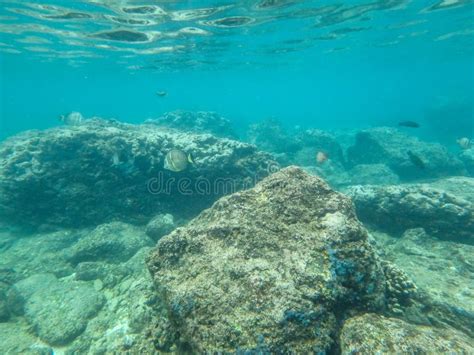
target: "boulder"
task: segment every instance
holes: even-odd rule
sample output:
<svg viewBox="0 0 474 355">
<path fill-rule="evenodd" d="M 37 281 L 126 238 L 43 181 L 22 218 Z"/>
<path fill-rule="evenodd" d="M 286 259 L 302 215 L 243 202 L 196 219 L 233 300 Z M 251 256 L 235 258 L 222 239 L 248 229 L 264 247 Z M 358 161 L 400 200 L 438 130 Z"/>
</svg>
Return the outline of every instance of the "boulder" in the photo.
<svg viewBox="0 0 474 355">
<path fill-rule="evenodd" d="M 399 184 L 399 178 L 387 165 L 383 164 L 358 164 L 348 171 L 348 174 L 351 178 L 351 185 L 382 185 Z"/>
<path fill-rule="evenodd" d="M 387 258 L 404 270 L 422 291 L 429 295 L 432 301 L 455 314 L 457 329 L 463 324 L 474 333 L 474 291 L 471 286 L 474 261 L 474 246 L 466 244 L 441 240 L 430 236 L 421 228 L 407 230 L 401 237 L 396 238 L 380 232 L 371 232 L 375 239 L 385 253 Z"/>
<path fill-rule="evenodd" d="M 474 148 L 469 148 L 471 149 L 464 150 L 460 153 L 459 154 L 459 158 L 464 164 L 469 174 L 469 175 L 474 177 Z"/>
<path fill-rule="evenodd" d="M 194 216 L 220 196 L 250 185 L 268 174 L 268 166 L 274 162 L 269 155 L 257 151 L 256 147 L 248 144 L 207 134 L 198 134 L 173 130 L 150 124 L 134 125 L 96 119 L 88 119 L 82 125 L 54 128 L 43 131 L 29 131 L 13 137 L 0 144 L 0 217 L 23 226 L 27 225 L 38 226 L 44 225 L 80 227 L 118 220 L 129 222 L 146 223 L 151 217 L 159 213 L 170 213 L 185 216 Z M 164 169 L 164 156 L 172 149 L 181 149 L 194 155 L 195 164 L 184 171 L 177 173 Z"/>
<path fill-rule="evenodd" d="M 390 318 L 375 314 L 365 314 L 351 318 L 344 322 L 340 337 L 341 354 L 443 354 L 448 353 L 453 354 L 469 354 L 474 353 L 473 339 L 465 334 L 450 327 L 445 326 L 440 328 L 436 327 L 410 324 L 400 319 Z"/>
<path fill-rule="evenodd" d="M 274 153 L 288 155 L 292 155 L 301 148 L 294 136 L 291 135 L 281 122 L 275 119 L 271 118 L 255 124 L 250 125 L 247 134 L 247 139 L 261 150 Z"/>
<path fill-rule="evenodd" d="M 72 341 L 84 331 L 90 318 L 94 317 L 102 307 L 105 300 L 103 296 L 97 292 L 91 284 L 79 281 L 58 280 L 52 275 L 34 275 L 15 284 L 12 289 L 18 301 L 23 303 L 25 317 L 40 339 L 51 345 L 63 345 Z"/>
<path fill-rule="evenodd" d="M 176 226 L 173 215 L 169 214 L 159 214 L 152 219 L 146 226 L 146 233 L 149 237 L 155 241 L 159 240 L 162 237 L 168 234 L 177 227 Z"/>
<path fill-rule="evenodd" d="M 444 189 L 439 189 L 428 184 L 410 184 L 406 185 L 376 186 L 369 185 L 365 186 L 354 186 L 347 189 L 347 194 L 353 198 L 358 217 L 364 222 L 375 227 L 388 232 L 401 233 L 408 229 L 417 228 L 424 228 L 428 234 L 443 239 L 452 240 L 470 244 L 474 243 L 474 203 L 461 196 L 448 192 Z"/>
<path fill-rule="evenodd" d="M 416 179 L 437 177 L 442 176 L 463 174 L 465 169 L 461 161 L 440 144 L 424 142 L 415 137 L 405 134 L 398 130 L 393 128 L 380 127 L 361 131 L 356 136 L 356 141 L 354 145 L 348 149 L 347 153 L 348 163 L 353 166 L 359 164 L 385 164 L 397 174 L 404 181 Z M 409 152 L 414 156 L 421 160 L 421 165 L 413 161 Z"/>
<path fill-rule="evenodd" d="M 111 263 L 118 263 L 126 261 L 132 257 L 137 251 L 146 246 L 152 246 L 153 242 L 140 228 L 119 222 L 113 222 L 106 224 L 100 225 L 91 232 L 80 239 L 75 244 L 65 251 L 65 258 L 74 265 L 84 262 L 93 261 L 105 261 Z"/>
<path fill-rule="evenodd" d="M 384 309 L 386 281 L 383 268 L 367 239 L 367 232 L 357 220 L 350 199 L 330 189 L 323 180 L 309 175 L 295 167 L 288 167 L 263 180 L 255 188 L 224 197 L 185 226 L 160 239 L 148 262 L 148 266 L 160 296 L 165 301 L 171 325 L 177 334 L 179 347 L 198 353 L 224 353 L 254 351 L 277 353 L 321 353 L 330 351 L 335 344 L 334 336 L 337 332 L 339 320 L 351 311 L 366 309 Z"/>
<path fill-rule="evenodd" d="M 148 119 L 145 123 L 172 128 L 185 132 L 187 131 L 197 133 L 209 133 L 218 137 L 222 137 L 236 139 L 237 135 L 234 130 L 230 121 L 227 119 L 214 112 L 200 111 L 196 112 L 181 110 L 174 110 L 176 111 L 168 112 L 155 119 Z"/>
</svg>

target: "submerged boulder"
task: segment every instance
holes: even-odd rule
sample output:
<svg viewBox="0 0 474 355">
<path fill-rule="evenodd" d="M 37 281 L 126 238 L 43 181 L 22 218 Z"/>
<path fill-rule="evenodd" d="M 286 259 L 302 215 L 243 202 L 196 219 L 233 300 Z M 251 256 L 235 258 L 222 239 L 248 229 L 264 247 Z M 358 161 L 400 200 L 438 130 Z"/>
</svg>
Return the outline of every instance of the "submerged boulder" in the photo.
<svg viewBox="0 0 474 355">
<path fill-rule="evenodd" d="M 347 156 L 350 165 L 365 164 L 385 164 L 391 169 L 404 181 L 422 178 L 430 178 L 438 176 L 457 175 L 463 173 L 465 169 L 461 161 L 440 144 L 424 142 L 415 137 L 407 135 L 394 128 L 379 127 L 362 131 L 357 134 L 355 144 L 347 150 Z"/>
<path fill-rule="evenodd" d="M 367 232 L 357 220 L 350 199 L 330 189 L 324 181 L 295 167 L 288 167 L 265 179 L 254 188 L 222 198 L 187 225 L 160 239 L 147 264 L 159 293 L 166 303 L 171 324 L 177 335 L 179 345 L 197 353 L 231 352 L 256 350 L 275 353 L 314 353 L 330 351 L 335 344 L 334 338 L 340 318 L 354 310 L 384 308 L 386 281 L 384 271 L 367 239 Z"/>
<path fill-rule="evenodd" d="M 474 148 L 470 148 L 470 149 L 463 150 L 459 155 L 459 159 L 464 163 L 469 174 L 474 177 Z"/>
<path fill-rule="evenodd" d="M 403 233 L 406 229 L 419 228 L 424 228 L 428 234 L 443 239 L 453 240 L 470 244 L 474 243 L 474 202 L 469 198 L 470 194 L 466 195 L 448 192 L 446 188 L 438 188 L 441 182 L 430 184 L 416 184 L 383 186 L 355 186 L 348 189 L 347 193 L 352 197 L 355 204 L 358 216 L 362 221 L 375 227 L 390 232 Z M 471 178 L 446 179 L 441 186 L 461 184 L 465 188 L 474 184 L 463 184 L 463 181 L 474 180 Z M 452 191 L 460 190 L 451 186 Z"/>
<path fill-rule="evenodd" d="M 340 341 L 342 354 L 441 354 L 445 353 L 458 354 L 472 354 L 474 350 L 471 339 L 465 334 L 447 326 L 441 328 L 422 325 L 414 325 L 406 322 L 400 319 L 384 317 L 376 314 L 365 314 L 347 320 L 342 329 Z"/>
<path fill-rule="evenodd" d="M 86 328 L 89 320 L 97 314 L 105 303 L 105 298 L 95 290 L 92 284 L 80 281 L 60 280 L 49 274 L 39 274 L 20 281 L 14 285 L 10 293 L 10 298 L 21 308 L 28 322 L 40 339 L 51 345 L 63 345 L 69 343 L 81 334 Z"/>
<path fill-rule="evenodd" d="M 139 228 L 124 223 L 116 222 L 100 225 L 93 230 L 82 237 L 73 245 L 64 251 L 64 256 L 71 264 L 76 265 L 80 263 L 102 261 L 109 263 L 118 263 L 126 261 L 132 257 L 137 251 L 144 247 L 153 245 L 153 241 Z"/>
<path fill-rule="evenodd" d="M 0 144 L 0 217 L 11 222 L 16 222 L 21 225 L 86 226 L 116 220 L 145 223 L 153 216 L 159 213 L 176 213 L 181 216 L 194 216 L 220 196 L 251 185 L 259 179 L 267 175 L 268 167 L 273 161 L 268 154 L 260 152 L 252 145 L 211 135 L 177 131 L 153 125 L 134 125 L 96 119 L 90 119 L 80 125 L 55 128 L 43 131 L 29 131 L 10 138 Z M 172 149 L 180 149 L 194 156 L 195 164 L 187 169 L 178 173 L 164 169 L 164 156 Z"/>
</svg>

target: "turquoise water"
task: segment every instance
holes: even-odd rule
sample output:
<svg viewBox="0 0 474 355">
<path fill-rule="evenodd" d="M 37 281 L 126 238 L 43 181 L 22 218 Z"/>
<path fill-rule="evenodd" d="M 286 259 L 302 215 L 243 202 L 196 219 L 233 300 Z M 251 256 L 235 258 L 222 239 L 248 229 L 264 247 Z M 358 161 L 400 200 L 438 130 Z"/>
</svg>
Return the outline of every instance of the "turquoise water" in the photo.
<svg viewBox="0 0 474 355">
<path fill-rule="evenodd" d="M 460 117 L 445 117 L 445 125 L 457 125 L 467 128 L 473 117 L 473 65 L 472 6 L 468 2 L 430 1 L 333 2 L 329 1 L 265 1 L 219 2 L 207 1 L 151 3 L 158 14 L 129 14 L 120 9 L 120 1 L 71 1 L 66 4 L 62 1 L 1 1 L 2 137 L 25 129 L 50 127 L 56 124 L 55 117 L 63 112 L 80 111 L 86 116 L 114 117 L 122 121 L 137 122 L 176 109 L 216 111 L 238 123 L 258 121 L 267 117 L 275 117 L 289 124 L 328 128 L 392 125 L 401 120 L 429 120 L 426 113 L 444 104 L 469 105 Z M 122 28 L 146 36 L 158 36 L 149 43 L 131 43 L 118 36 L 115 41 L 97 38 L 98 34 Z M 136 20 L 151 23 L 143 26 L 120 26 L 111 19 Z M 156 98 L 155 92 L 161 90 L 169 92 L 165 99 Z M 179 34 L 184 28 L 196 28 L 195 33 Z M 224 20 L 235 16 L 241 18 L 241 24 Z M 80 18 L 67 19 L 67 13 L 82 14 Z M 208 8 L 208 17 L 195 11 Z M 160 50 L 167 53 L 148 54 Z"/>
<path fill-rule="evenodd" d="M 305 1 L 299 0 L 188 1 L 116 0 L 0 0 L 0 354 L 383 354 L 474 354 L 474 293 L 472 286 L 474 266 L 474 0 Z"/>
</svg>

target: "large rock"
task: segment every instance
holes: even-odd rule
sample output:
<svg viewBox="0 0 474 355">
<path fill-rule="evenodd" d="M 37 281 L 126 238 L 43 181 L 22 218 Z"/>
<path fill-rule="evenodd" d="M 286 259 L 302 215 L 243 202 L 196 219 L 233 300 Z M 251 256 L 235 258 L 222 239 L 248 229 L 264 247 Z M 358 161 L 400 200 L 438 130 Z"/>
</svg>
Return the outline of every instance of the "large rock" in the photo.
<svg viewBox="0 0 474 355">
<path fill-rule="evenodd" d="M 79 281 L 58 280 L 52 275 L 34 275 L 15 284 L 10 293 L 10 299 L 14 299 L 16 304 L 22 305 L 25 316 L 37 335 L 44 341 L 52 345 L 63 345 L 72 341 L 84 331 L 90 318 L 94 317 L 104 304 L 105 298 L 95 290 L 92 285 Z"/>
<path fill-rule="evenodd" d="M 389 318 L 374 314 L 366 314 L 349 319 L 345 322 L 340 336 L 341 354 L 444 354 L 448 353 L 453 354 L 470 354 L 474 353 L 473 339 L 469 337 L 465 334 L 449 327 L 445 327 L 439 328 L 427 326 L 410 324 L 402 320 L 393 318 Z"/>
<path fill-rule="evenodd" d="M 339 318 L 355 309 L 376 309 L 384 307 L 386 282 L 383 270 L 367 240 L 367 233 L 355 216 L 351 201 L 343 195 L 332 191 L 325 182 L 291 166 L 265 179 L 254 188 L 222 198 L 183 228 L 179 228 L 160 240 L 148 264 L 159 293 L 166 303 L 171 323 L 179 337 L 179 343 L 197 353 L 229 352 L 255 350 L 277 353 L 299 353 L 328 352 L 335 343 L 333 337 L 337 330 Z"/>
<path fill-rule="evenodd" d="M 210 133 L 216 136 L 236 139 L 237 135 L 234 130 L 230 121 L 227 119 L 214 112 L 200 111 L 196 112 L 181 110 L 176 110 L 164 114 L 156 119 L 150 119 L 145 122 L 166 127 L 177 129 L 181 131 L 188 131 L 198 133 Z"/>
<path fill-rule="evenodd" d="M 192 216 L 211 204 L 219 196 L 250 185 L 267 174 L 268 167 L 272 162 L 269 155 L 258 151 L 252 145 L 207 134 L 196 134 L 168 129 L 154 125 L 133 125 L 95 119 L 90 119 L 81 125 L 56 128 L 43 131 L 30 131 L 11 138 L 0 145 L 0 217 L 19 224 L 37 226 L 43 224 L 67 226 L 95 225 L 99 223 L 118 219 L 123 221 L 142 222 L 159 213 L 168 213 Z M 193 154 L 196 164 L 185 171 L 174 173 L 163 168 L 164 156 L 174 147 Z"/>
<path fill-rule="evenodd" d="M 385 164 L 391 169 L 403 180 L 409 180 L 421 178 L 430 178 L 438 176 L 455 175 L 461 174 L 465 172 L 462 162 L 453 155 L 448 152 L 446 148 L 436 143 L 429 143 L 421 141 L 417 138 L 403 133 L 396 129 L 382 127 L 362 131 L 357 134 L 355 144 L 347 150 L 347 154 L 348 160 L 350 165 L 363 164 Z M 408 152 L 421 159 L 425 167 L 422 167 L 413 162 Z"/>
<path fill-rule="evenodd" d="M 364 222 L 389 232 L 401 233 L 408 229 L 422 227 L 430 234 L 442 239 L 448 239 L 466 243 L 474 243 L 474 203 L 466 199 L 461 195 L 456 195 L 445 190 L 430 186 L 430 184 L 412 184 L 408 185 L 378 186 L 353 186 L 346 191 L 352 198 L 355 204 L 358 217 Z"/>
</svg>

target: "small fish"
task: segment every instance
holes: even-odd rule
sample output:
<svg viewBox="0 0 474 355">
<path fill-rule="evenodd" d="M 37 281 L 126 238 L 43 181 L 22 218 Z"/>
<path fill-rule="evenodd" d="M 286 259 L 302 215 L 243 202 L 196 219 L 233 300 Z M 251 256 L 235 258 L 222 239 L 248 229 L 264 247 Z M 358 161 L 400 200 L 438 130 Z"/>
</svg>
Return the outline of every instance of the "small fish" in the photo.
<svg viewBox="0 0 474 355">
<path fill-rule="evenodd" d="M 472 147 L 472 143 L 473 143 L 469 138 L 465 137 L 464 137 L 457 140 L 456 141 L 459 146 L 463 149 L 470 149 Z"/>
<path fill-rule="evenodd" d="M 407 151 L 408 156 L 413 165 L 414 165 L 420 169 L 425 169 L 426 167 L 426 166 L 422 159 L 417 155 L 411 151 Z"/>
<path fill-rule="evenodd" d="M 159 97 L 163 97 L 167 96 L 168 93 L 165 91 L 160 91 L 156 92 L 156 95 Z"/>
<path fill-rule="evenodd" d="M 416 122 L 412 121 L 402 121 L 397 124 L 400 126 L 414 128 L 419 128 L 420 126 L 420 124 Z"/>
<path fill-rule="evenodd" d="M 188 168 L 189 164 L 194 164 L 194 160 L 191 154 L 187 154 L 183 151 L 178 149 L 173 149 L 166 154 L 164 164 L 164 169 L 166 169 L 175 172 L 180 172 Z"/>
<path fill-rule="evenodd" d="M 59 116 L 59 120 L 67 125 L 76 126 L 81 124 L 84 120 L 84 118 L 81 113 L 77 112 L 72 112 L 66 115 L 61 115 Z"/>
<path fill-rule="evenodd" d="M 328 160 L 328 154 L 322 151 L 318 151 L 316 155 L 316 160 L 318 164 L 322 164 Z"/>
</svg>

